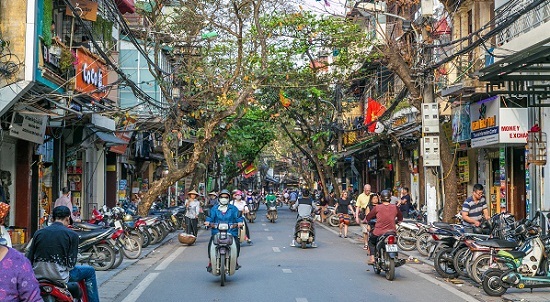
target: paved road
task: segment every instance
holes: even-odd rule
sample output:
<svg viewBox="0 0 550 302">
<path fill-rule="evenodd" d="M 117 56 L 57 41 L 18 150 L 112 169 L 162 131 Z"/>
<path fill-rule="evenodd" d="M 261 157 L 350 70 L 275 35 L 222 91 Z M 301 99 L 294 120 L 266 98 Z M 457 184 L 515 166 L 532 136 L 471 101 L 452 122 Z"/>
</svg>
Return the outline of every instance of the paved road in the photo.
<svg viewBox="0 0 550 302">
<path fill-rule="evenodd" d="M 377 275 L 365 264 L 366 255 L 359 242 L 353 238 L 340 238 L 335 231 L 324 227 L 317 227 L 317 240 L 318 248 L 303 249 L 290 246 L 292 229 L 296 214 L 285 208 L 280 210 L 279 219 L 275 224 L 266 221 L 264 207 L 259 211 L 257 223 L 250 224 L 254 245 L 242 245 L 240 262 L 243 267 L 234 275 L 229 277 L 225 287 L 220 287 L 219 278 L 207 273 L 205 269 L 207 262 L 206 249 L 210 233 L 202 230 L 194 246 L 183 246 L 176 240 L 167 243 L 136 263 L 125 268 L 111 277 L 102 272 L 98 274 L 101 285 L 100 289 L 102 301 L 121 301 L 125 302 L 144 301 L 241 301 L 245 300 L 260 301 L 381 301 L 479 301 L 446 283 L 420 272 L 410 264 L 397 269 L 395 281 L 389 282 L 381 275 Z"/>
</svg>

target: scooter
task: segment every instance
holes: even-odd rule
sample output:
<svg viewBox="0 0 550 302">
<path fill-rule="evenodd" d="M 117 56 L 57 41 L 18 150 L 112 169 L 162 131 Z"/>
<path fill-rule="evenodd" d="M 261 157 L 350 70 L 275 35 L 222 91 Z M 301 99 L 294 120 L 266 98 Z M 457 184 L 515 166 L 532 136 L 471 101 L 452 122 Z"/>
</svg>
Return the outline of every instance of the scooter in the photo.
<svg viewBox="0 0 550 302">
<path fill-rule="evenodd" d="M 267 212 L 266 217 L 270 222 L 275 223 L 276 219 L 277 221 L 278 216 L 276 204 L 275 202 L 271 202 L 265 205 L 267 205 Z"/>
<path fill-rule="evenodd" d="M 211 273 L 215 276 L 220 276 L 221 286 L 224 286 L 226 281 L 226 277 L 234 274 L 237 269 L 237 250 L 236 245 L 233 241 L 234 237 L 227 231 L 231 228 L 236 228 L 237 224 L 231 225 L 227 223 L 220 223 L 216 225 L 212 225 L 210 227 L 217 228 L 219 232 L 215 235 L 212 243 L 209 249 L 209 253 L 212 264 L 212 268 Z"/>
<path fill-rule="evenodd" d="M 45 302 L 73 302 L 77 301 L 82 302 L 87 302 L 88 300 L 86 289 L 85 280 L 82 280 L 78 282 L 68 282 L 67 284 L 61 283 L 48 279 L 38 279 L 40 289 L 40 293 L 42 298 Z"/>
<path fill-rule="evenodd" d="M 297 207 L 298 215 L 296 225 L 295 224 L 294 241 L 299 244 L 300 244 L 302 249 L 306 248 L 308 244 L 313 244 L 315 239 L 315 235 L 313 223 L 312 208 L 311 206 L 305 206 L 301 205 Z"/>
<path fill-rule="evenodd" d="M 390 281 L 394 280 L 395 276 L 395 268 L 400 266 L 405 263 L 405 259 L 398 259 L 398 255 L 397 236 L 395 232 L 388 232 L 378 238 L 377 243 L 375 249 L 375 260 L 373 264 L 374 272 L 379 275 L 384 270 L 386 279 Z"/>
<path fill-rule="evenodd" d="M 546 236 L 542 238 L 539 233 L 541 228 L 532 222 L 541 215 L 538 211 L 534 218 L 517 228 L 523 228 L 528 236 L 527 239 L 518 250 L 510 251 L 499 251 L 495 257 L 495 262 L 487 272 L 483 276 L 482 286 L 485 292 L 490 296 L 501 296 L 508 290 L 506 289 L 513 287 L 521 289 L 526 288 L 535 288 L 550 287 L 550 274 L 548 258 L 548 250 L 550 250 L 550 237 Z M 550 218 L 550 214 L 546 216 Z"/>
<path fill-rule="evenodd" d="M 256 211 L 254 206 L 252 205 L 254 204 L 249 204 L 245 205 L 247 206 L 249 211 L 246 213 L 245 214 L 246 219 L 251 223 L 255 223 L 254 222 L 256 218 Z"/>
<path fill-rule="evenodd" d="M 418 223 L 411 221 L 407 221 L 405 220 L 399 224 L 397 228 L 397 244 L 400 249 L 404 251 L 413 251 L 416 247 L 416 235 L 419 229 Z"/>
</svg>

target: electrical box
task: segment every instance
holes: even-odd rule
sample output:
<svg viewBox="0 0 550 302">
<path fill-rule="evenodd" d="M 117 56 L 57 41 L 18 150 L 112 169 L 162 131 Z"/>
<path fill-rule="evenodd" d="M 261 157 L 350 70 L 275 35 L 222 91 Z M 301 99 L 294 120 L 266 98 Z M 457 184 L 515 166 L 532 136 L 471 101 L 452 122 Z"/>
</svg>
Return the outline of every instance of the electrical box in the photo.
<svg viewBox="0 0 550 302">
<path fill-rule="evenodd" d="M 423 103 L 422 106 L 422 133 L 432 133 L 434 134 L 439 133 L 440 129 L 439 130 L 440 125 L 439 118 L 439 107 L 437 103 Z"/>
<path fill-rule="evenodd" d="M 428 167 L 430 166 L 434 166 L 436 167 L 441 165 L 440 154 L 440 141 L 439 136 L 425 136 L 422 140 L 423 160 L 423 164 Z"/>
</svg>

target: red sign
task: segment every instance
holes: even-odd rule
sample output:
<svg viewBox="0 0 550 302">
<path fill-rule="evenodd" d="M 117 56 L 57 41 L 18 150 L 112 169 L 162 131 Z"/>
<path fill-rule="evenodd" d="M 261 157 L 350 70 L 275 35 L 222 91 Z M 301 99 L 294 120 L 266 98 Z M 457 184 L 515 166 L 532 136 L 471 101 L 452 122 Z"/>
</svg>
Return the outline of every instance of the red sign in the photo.
<svg viewBox="0 0 550 302">
<path fill-rule="evenodd" d="M 89 51 L 82 47 L 76 49 L 77 62 L 75 67 L 76 77 L 75 90 L 82 93 L 86 93 L 95 99 L 101 99 L 107 95 L 107 91 L 105 90 L 105 86 L 107 83 L 107 69 L 104 63 L 92 55 Z"/>
<path fill-rule="evenodd" d="M 135 128 L 135 123 L 136 121 L 132 118 L 127 116 L 123 123 L 123 130 L 115 133 L 116 137 L 127 142 L 129 142 L 133 133 L 133 131 Z M 117 145 L 110 147 L 109 151 L 112 152 L 120 154 L 125 154 L 128 144 L 125 144 L 121 145 Z"/>
</svg>

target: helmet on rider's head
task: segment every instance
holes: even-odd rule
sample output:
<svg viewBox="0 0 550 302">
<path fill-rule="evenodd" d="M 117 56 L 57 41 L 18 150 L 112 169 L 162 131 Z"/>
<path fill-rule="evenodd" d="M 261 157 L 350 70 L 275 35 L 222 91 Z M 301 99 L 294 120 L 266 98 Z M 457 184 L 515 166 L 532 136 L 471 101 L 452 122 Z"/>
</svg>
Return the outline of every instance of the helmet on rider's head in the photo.
<svg viewBox="0 0 550 302">
<path fill-rule="evenodd" d="M 302 192 L 302 196 L 306 197 L 310 196 L 310 191 L 308 189 L 304 189 Z"/>
<path fill-rule="evenodd" d="M 233 193 L 233 195 L 238 195 L 242 196 L 242 191 L 240 190 L 235 190 Z"/>
<path fill-rule="evenodd" d="M 124 215 L 123 220 L 127 222 L 129 221 L 133 221 L 133 216 L 129 214 L 125 214 L 127 215 Z"/>
<path fill-rule="evenodd" d="M 388 190 L 382 190 L 380 194 L 380 200 L 383 202 L 390 202 L 391 200 L 392 195 L 390 191 Z"/>
<path fill-rule="evenodd" d="M 221 191 L 219 195 L 219 198 L 223 198 L 225 196 L 228 198 L 232 197 L 231 196 L 230 192 L 226 189 L 225 189 L 221 190 Z"/>
</svg>

